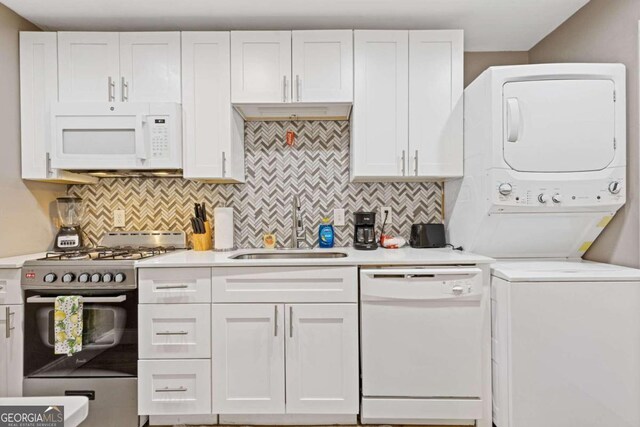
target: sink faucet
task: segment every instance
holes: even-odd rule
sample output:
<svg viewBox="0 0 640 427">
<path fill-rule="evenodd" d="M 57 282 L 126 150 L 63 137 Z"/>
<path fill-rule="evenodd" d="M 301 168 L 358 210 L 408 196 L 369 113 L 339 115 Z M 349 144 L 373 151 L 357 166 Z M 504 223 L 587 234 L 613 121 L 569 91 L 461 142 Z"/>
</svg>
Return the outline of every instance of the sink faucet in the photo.
<svg viewBox="0 0 640 427">
<path fill-rule="evenodd" d="M 306 240 L 304 235 L 305 231 L 300 211 L 300 202 L 298 196 L 294 196 L 292 206 L 292 223 L 291 244 L 290 249 L 296 249 L 300 248 L 300 243 L 303 242 L 306 244 Z"/>
</svg>

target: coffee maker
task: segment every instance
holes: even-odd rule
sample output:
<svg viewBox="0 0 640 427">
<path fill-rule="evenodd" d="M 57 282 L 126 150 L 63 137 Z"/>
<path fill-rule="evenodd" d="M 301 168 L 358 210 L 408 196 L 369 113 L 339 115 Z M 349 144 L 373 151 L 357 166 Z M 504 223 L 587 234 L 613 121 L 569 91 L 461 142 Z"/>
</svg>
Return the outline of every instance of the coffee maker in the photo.
<svg viewBox="0 0 640 427">
<path fill-rule="evenodd" d="M 375 229 L 375 224 L 376 212 L 354 212 L 354 248 L 360 250 L 374 250 L 378 248 Z"/>
<path fill-rule="evenodd" d="M 55 199 L 60 223 L 60 227 L 55 239 L 54 248 L 57 251 L 72 251 L 81 249 L 83 246 L 82 232 L 80 226 L 84 210 L 82 199 L 78 197 L 66 196 Z"/>
</svg>

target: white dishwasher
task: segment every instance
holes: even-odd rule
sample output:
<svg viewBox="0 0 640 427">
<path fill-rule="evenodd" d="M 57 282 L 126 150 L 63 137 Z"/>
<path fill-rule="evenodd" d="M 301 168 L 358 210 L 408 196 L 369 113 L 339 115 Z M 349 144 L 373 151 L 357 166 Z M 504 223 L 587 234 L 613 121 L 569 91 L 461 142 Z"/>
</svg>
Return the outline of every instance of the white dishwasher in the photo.
<svg viewBox="0 0 640 427">
<path fill-rule="evenodd" d="M 483 416 L 482 392 L 483 388 L 482 354 L 483 350 L 483 326 L 487 320 L 489 296 L 484 294 L 482 269 L 472 267 L 434 267 L 430 268 L 390 268 L 362 269 L 360 273 L 361 297 L 362 423 L 369 423 L 396 421 L 438 424 L 472 424 Z"/>
</svg>

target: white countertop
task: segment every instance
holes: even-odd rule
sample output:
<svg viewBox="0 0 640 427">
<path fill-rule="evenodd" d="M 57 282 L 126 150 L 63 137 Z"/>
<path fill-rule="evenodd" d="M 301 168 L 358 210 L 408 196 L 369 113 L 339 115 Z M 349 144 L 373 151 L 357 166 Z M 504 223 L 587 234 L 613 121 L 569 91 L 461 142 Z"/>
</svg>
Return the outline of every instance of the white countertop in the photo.
<svg viewBox="0 0 640 427">
<path fill-rule="evenodd" d="M 81 424 L 87 418 L 89 407 L 89 402 L 87 397 L 81 396 L 54 396 L 48 397 L 26 397 L 0 398 L 0 406 L 64 406 L 64 427 L 75 427 Z"/>
<path fill-rule="evenodd" d="M 236 260 L 230 258 L 238 254 L 262 252 L 295 252 L 295 250 L 244 249 L 228 252 L 205 251 L 201 252 L 191 250 L 187 251 L 179 251 L 136 262 L 136 267 L 204 267 L 227 266 L 271 266 L 342 265 L 448 265 L 467 264 L 487 264 L 493 262 L 494 259 L 466 252 L 456 251 L 449 248 L 437 249 L 416 249 L 408 247 L 397 249 L 385 249 L 381 248 L 371 251 L 356 250 L 351 247 L 336 247 L 329 249 L 312 249 L 313 252 L 339 252 L 346 253 L 348 257 L 338 258 L 310 258 L 288 259 L 256 259 Z M 306 253 L 310 250 L 300 250 Z"/>
<path fill-rule="evenodd" d="M 46 252 L 42 252 L 36 253 L 31 254 L 21 255 L 10 257 L 0 258 L 0 268 L 21 268 L 25 261 L 41 258 L 46 256 Z"/>
</svg>

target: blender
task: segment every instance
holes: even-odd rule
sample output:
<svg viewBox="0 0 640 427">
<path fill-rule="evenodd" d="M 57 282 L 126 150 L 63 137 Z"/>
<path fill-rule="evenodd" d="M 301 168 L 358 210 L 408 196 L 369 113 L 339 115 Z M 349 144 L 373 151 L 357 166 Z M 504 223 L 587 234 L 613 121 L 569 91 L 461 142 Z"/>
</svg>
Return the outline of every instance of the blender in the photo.
<svg viewBox="0 0 640 427">
<path fill-rule="evenodd" d="M 83 247 L 82 236 L 82 232 L 80 226 L 84 208 L 82 199 L 78 197 L 66 196 L 55 199 L 60 223 L 60 227 L 55 239 L 54 249 L 58 251 L 65 251 L 78 250 Z"/>
</svg>

